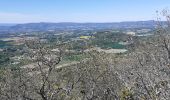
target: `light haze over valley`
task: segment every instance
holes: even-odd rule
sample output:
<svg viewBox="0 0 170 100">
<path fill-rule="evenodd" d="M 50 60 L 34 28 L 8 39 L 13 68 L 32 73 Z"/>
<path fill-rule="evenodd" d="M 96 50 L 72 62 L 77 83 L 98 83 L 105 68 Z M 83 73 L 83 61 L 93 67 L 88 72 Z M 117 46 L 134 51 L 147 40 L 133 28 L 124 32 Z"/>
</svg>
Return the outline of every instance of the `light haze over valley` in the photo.
<svg viewBox="0 0 170 100">
<path fill-rule="evenodd" d="M 170 9 L 169 11 L 170 1 L 166 0 L 1 0 L 0 5 L 0 100 L 170 100 Z"/>
</svg>

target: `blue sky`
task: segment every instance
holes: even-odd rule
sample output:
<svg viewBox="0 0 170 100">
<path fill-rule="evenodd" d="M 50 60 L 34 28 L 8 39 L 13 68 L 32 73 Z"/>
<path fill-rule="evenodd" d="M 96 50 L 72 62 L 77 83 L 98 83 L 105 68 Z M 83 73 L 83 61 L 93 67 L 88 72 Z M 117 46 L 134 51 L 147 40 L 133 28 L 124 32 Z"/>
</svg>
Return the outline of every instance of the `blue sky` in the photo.
<svg viewBox="0 0 170 100">
<path fill-rule="evenodd" d="M 39 22 L 113 22 L 128 21 L 147 20 L 151 20 L 156 19 L 156 10 L 160 11 L 165 8 L 170 8 L 170 0 L 0 0 L 0 23 L 18 23 Z"/>
</svg>

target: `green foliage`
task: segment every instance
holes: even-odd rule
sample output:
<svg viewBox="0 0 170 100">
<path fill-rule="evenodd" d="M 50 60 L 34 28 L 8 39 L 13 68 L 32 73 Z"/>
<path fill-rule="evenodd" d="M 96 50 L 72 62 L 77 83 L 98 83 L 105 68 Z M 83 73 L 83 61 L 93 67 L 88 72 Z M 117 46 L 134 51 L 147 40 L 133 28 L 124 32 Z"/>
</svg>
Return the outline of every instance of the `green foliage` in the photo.
<svg viewBox="0 0 170 100">
<path fill-rule="evenodd" d="M 10 69 L 13 74 L 13 78 L 16 78 L 20 76 L 20 67 L 18 66 L 14 66 L 10 68 Z"/>
<path fill-rule="evenodd" d="M 29 59 L 24 59 L 20 60 L 19 66 L 20 65 L 21 66 L 26 65 L 32 63 L 34 63 Z"/>
<path fill-rule="evenodd" d="M 117 33 L 111 32 L 100 32 L 96 34 L 95 34 L 94 38 L 95 37 L 92 41 L 92 45 L 97 45 L 97 46 L 105 49 L 109 48 L 116 49 L 124 49 L 125 47 L 125 46 L 118 43 L 119 41 L 123 41 L 123 38 L 127 37 L 125 36 L 127 35 L 117 32 L 119 33 L 115 32 Z"/>
<path fill-rule="evenodd" d="M 111 43 L 105 44 L 104 43 L 103 48 L 107 48 L 120 49 L 124 49 L 126 47 L 122 45 L 117 43 L 118 42 L 113 43 L 112 41 Z"/>
<path fill-rule="evenodd" d="M 76 55 L 72 55 L 65 57 L 65 59 L 63 60 L 70 61 L 80 61 L 86 58 L 87 58 L 87 56 L 82 54 L 78 54 Z"/>
<path fill-rule="evenodd" d="M 0 52 L 0 65 L 2 65 L 10 61 L 9 56 L 8 55 L 3 53 L 4 52 Z"/>
<path fill-rule="evenodd" d="M 2 80 L 4 75 L 5 75 L 6 71 L 5 69 L 1 68 L 0 69 L 0 80 Z"/>
<path fill-rule="evenodd" d="M 126 87 L 122 89 L 120 95 L 121 100 L 134 100 L 132 91 L 128 88 Z"/>
<path fill-rule="evenodd" d="M 95 44 L 96 44 L 100 47 L 105 49 L 109 48 L 116 49 L 124 49 L 125 47 L 125 46 L 120 44 L 117 42 L 112 42 L 111 40 L 107 39 L 105 40 L 96 40 L 92 43 Z"/>
<path fill-rule="evenodd" d="M 2 48 L 6 47 L 11 46 L 9 42 L 11 41 L 8 41 L 8 42 L 0 40 L 0 48 Z"/>
</svg>

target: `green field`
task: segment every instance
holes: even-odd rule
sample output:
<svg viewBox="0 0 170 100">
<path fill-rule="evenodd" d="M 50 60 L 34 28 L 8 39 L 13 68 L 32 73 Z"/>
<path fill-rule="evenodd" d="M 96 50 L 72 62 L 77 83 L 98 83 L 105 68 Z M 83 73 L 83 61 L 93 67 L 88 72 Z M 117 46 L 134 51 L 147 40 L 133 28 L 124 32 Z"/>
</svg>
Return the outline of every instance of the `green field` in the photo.
<svg viewBox="0 0 170 100">
<path fill-rule="evenodd" d="M 4 41 L 0 40 L 0 48 L 3 48 L 11 46 L 10 41 Z"/>
</svg>

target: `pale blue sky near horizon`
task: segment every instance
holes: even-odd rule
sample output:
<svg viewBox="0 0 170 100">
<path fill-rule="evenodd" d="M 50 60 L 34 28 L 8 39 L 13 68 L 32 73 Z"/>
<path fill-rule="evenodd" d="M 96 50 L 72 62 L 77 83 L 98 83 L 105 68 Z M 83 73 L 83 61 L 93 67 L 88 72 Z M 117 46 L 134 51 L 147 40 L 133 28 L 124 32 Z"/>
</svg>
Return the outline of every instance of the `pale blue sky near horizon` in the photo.
<svg viewBox="0 0 170 100">
<path fill-rule="evenodd" d="M 156 15 L 156 10 L 160 11 L 164 9 L 165 8 L 170 8 L 170 0 L 0 0 L 0 23 L 20 23 L 41 22 L 112 22 L 133 21 L 154 20 L 155 20 L 157 16 Z"/>
</svg>

